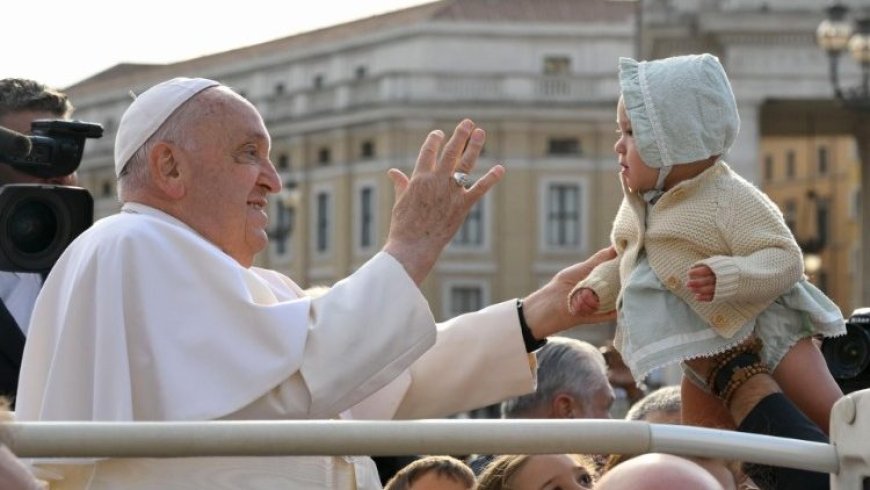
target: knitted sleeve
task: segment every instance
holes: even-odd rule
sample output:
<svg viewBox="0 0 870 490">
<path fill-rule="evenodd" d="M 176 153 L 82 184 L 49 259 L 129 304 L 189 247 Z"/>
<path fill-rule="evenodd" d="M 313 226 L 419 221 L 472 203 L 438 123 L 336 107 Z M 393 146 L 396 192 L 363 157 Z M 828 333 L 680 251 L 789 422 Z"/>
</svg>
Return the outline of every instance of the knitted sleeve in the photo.
<svg viewBox="0 0 870 490">
<path fill-rule="evenodd" d="M 599 307 L 598 312 L 609 312 L 615 309 L 620 286 L 619 275 L 619 257 L 613 259 L 598 265 L 585 279 L 581 281 L 574 287 L 569 296 L 570 299 L 577 291 L 583 288 L 589 288 L 598 295 L 599 303 Z"/>
<path fill-rule="evenodd" d="M 611 242 L 617 254 L 616 258 L 600 264 L 584 279 L 574 287 L 569 295 L 569 301 L 579 289 L 590 288 L 599 297 L 599 312 L 606 312 L 613 311 L 616 307 L 616 301 L 621 288 L 620 273 L 620 262 L 625 254 L 628 243 L 627 237 L 631 234 L 630 206 L 624 198 L 616 216 L 611 233 Z"/>
<path fill-rule="evenodd" d="M 726 241 L 731 251 L 731 256 L 714 256 L 698 262 L 711 268 L 716 276 L 716 285 L 713 302 L 732 301 L 771 302 L 791 288 L 803 275 L 803 260 L 801 251 L 776 205 L 765 195 L 751 184 L 739 178 L 730 182 L 732 188 L 726 189 L 725 196 L 720 202 L 717 225 L 722 236 Z"/>
</svg>

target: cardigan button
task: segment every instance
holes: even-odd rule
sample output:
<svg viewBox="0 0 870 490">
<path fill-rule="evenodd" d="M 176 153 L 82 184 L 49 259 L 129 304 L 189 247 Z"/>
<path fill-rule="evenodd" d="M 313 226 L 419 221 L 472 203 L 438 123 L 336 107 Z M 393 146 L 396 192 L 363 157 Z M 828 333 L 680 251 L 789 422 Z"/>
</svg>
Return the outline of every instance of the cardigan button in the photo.
<svg viewBox="0 0 870 490">
<path fill-rule="evenodd" d="M 676 276 L 671 276 L 667 278 L 666 283 L 668 288 L 673 289 L 677 289 L 679 285 L 679 280 Z"/>
<path fill-rule="evenodd" d="M 720 328 L 724 327 L 726 323 L 726 319 L 724 315 L 720 314 L 716 314 L 711 320 L 711 324 L 713 327 Z"/>
</svg>

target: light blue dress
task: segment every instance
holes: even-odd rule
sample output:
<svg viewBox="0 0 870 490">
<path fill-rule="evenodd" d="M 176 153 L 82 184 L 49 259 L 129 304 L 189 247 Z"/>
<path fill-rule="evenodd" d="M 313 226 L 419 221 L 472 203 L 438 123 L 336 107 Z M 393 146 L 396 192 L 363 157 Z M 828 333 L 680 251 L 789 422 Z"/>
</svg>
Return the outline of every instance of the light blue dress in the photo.
<svg viewBox="0 0 870 490">
<path fill-rule="evenodd" d="M 655 369 L 693 358 L 708 356 L 725 351 L 743 341 L 754 331 L 763 342 L 762 359 L 772 371 L 788 351 L 798 340 L 818 334 L 827 337 L 845 335 L 845 324 L 839 308 L 821 291 L 804 278 L 753 319 L 749 321 L 731 338 L 723 338 L 710 326 L 683 300 L 670 292 L 657 276 L 649 264 L 646 251 L 641 250 L 636 265 L 623 289 L 618 315 L 615 345 L 639 384 Z"/>
</svg>

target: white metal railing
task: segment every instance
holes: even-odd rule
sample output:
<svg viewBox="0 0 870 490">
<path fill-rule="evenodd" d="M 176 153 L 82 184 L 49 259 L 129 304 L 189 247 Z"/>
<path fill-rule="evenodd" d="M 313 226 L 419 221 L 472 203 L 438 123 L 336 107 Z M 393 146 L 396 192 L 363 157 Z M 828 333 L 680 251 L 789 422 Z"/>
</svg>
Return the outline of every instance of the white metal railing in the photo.
<svg viewBox="0 0 870 490">
<path fill-rule="evenodd" d="M 197 422 L 16 422 L 4 424 L 0 440 L 21 458 L 179 457 L 212 456 L 341 455 L 453 454 L 481 453 L 486 454 L 603 453 L 637 454 L 657 452 L 728 459 L 831 473 L 833 489 L 861 489 L 870 475 L 870 389 L 849 395 L 838 401 L 832 414 L 832 445 L 768 436 L 694 427 L 611 420 L 442 420 L 392 421 L 223 421 Z"/>
<path fill-rule="evenodd" d="M 664 452 L 692 456 L 717 457 L 833 473 L 838 471 L 837 453 L 832 445 L 722 430 L 626 421 L 588 420 L 419 420 L 415 421 L 268 421 L 155 422 L 102 423 L 98 422 L 21 422 L 8 424 L 8 445 L 16 455 L 23 458 L 241 456 L 295 455 L 358 455 L 504 453 L 523 454 L 558 453 L 615 453 L 634 454 Z"/>
</svg>

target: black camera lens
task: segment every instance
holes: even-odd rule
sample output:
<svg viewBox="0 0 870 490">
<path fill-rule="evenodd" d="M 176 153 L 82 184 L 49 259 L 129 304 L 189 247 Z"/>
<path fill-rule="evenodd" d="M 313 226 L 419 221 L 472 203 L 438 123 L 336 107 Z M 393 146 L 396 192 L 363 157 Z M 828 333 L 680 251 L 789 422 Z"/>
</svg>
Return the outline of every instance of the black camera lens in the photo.
<svg viewBox="0 0 870 490">
<path fill-rule="evenodd" d="M 9 184 L 0 187 L 0 270 L 23 272 L 47 272 L 70 243 L 93 222 L 93 200 L 88 192 L 81 188 L 35 184 Z"/>
<path fill-rule="evenodd" d="M 870 334 L 864 325 L 858 325 L 847 322 L 847 334 L 843 336 L 825 339 L 822 345 L 822 351 L 832 376 L 837 379 L 851 379 L 862 373 L 870 364 Z"/>
<path fill-rule="evenodd" d="M 7 235 L 15 248 L 26 254 L 39 254 L 50 248 L 57 238 L 58 224 L 57 211 L 45 202 L 33 199 L 20 201 L 12 212 L 7 225 Z"/>
</svg>

